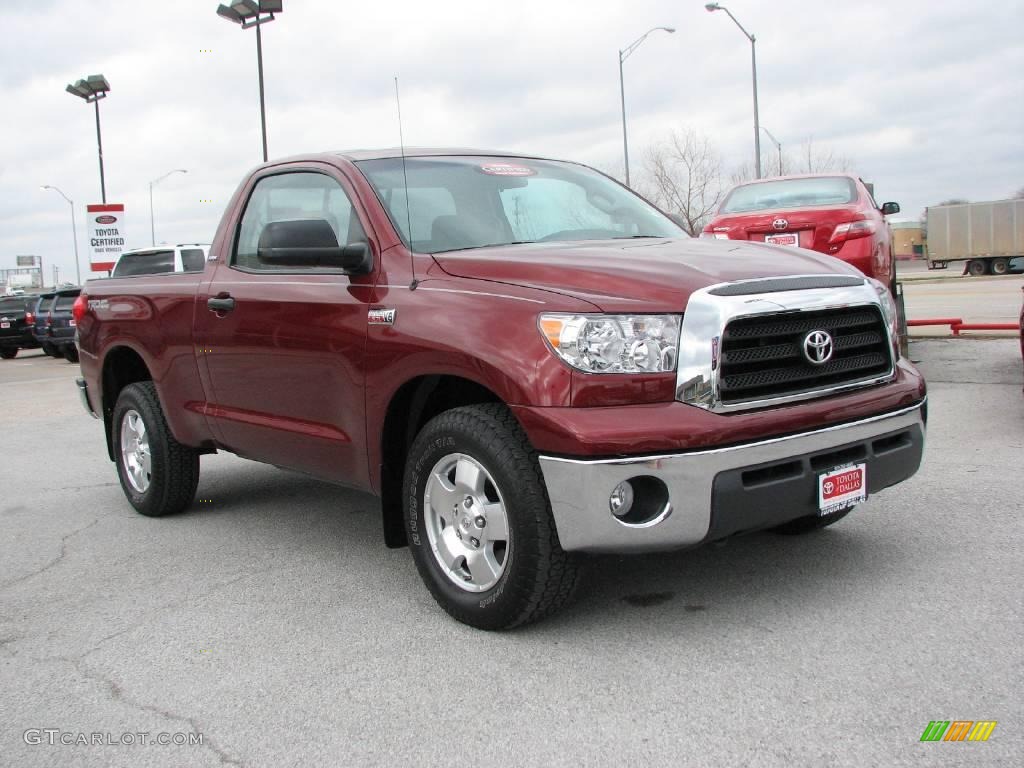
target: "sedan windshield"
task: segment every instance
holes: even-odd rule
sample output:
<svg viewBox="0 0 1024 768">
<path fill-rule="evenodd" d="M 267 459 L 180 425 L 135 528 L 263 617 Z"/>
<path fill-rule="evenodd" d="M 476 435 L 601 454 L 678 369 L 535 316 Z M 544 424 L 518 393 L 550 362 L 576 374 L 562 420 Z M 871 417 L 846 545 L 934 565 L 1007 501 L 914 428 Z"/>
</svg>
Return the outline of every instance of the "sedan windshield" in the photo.
<svg viewBox="0 0 1024 768">
<path fill-rule="evenodd" d="M 728 196 L 719 211 L 720 214 L 738 213 L 764 210 L 851 204 L 857 200 L 857 191 L 852 178 L 840 177 L 822 177 L 800 178 L 753 183 L 737 187 Z"/>
<path fill-rule="evenodd" d="M 645 237 L 686 237 L 685 233 L 667 217 L 622 186 L 592 169 L 571 163 L 521 158 L 456 156 L 406 158 L 404 171 L 401 157 L 357 162 L 357 166 L 370 182 L 404 242 L 415 251 L 428 253 L 521 243 Z"/>
</svg>

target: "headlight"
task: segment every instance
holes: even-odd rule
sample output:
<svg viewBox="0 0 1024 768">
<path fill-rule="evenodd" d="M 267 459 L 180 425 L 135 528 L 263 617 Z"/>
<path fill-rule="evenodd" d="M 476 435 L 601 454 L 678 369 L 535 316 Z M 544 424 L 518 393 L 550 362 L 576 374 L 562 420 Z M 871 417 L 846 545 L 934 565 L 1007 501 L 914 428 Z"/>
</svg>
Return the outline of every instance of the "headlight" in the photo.
<svg viewBox="0 0 1024 768">
<path fill-rule="evenodd" d="M 888 287 L 879 281 L 873 278 L 868 278 L 869 283 L 873 286 L 880 298 L 883 315 L 886 322 L 890 328 L 895 329 L 897 320 L 897 312 L 895 303 Z"/>
<path fill-rule="evenodd" d="M 899 326 L 897 309 L 894 299 L 887 286 L 881 282 L 873 278 L 867 278 L 869 283 L 874 287 L 879 296 L 883 317 L 889 329 L 891 338 L 893 342 L 894 355 L 898 360 L 899 354 Z"/>
<path fill-rule="evenodd" d="M 573 367 L 588 373 L 649 373 L 674 371 L 676 367 L 681 315 L 584 315 L 544 314 L 539 317 L 539 327 L 546 340 L 555 353 Z"/>
</svg>

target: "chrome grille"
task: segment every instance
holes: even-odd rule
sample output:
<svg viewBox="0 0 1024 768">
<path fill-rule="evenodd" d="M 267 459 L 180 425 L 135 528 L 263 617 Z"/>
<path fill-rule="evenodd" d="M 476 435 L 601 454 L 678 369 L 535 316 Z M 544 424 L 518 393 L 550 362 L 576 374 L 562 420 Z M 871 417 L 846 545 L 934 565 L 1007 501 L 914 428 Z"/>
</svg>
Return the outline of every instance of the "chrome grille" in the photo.
<svg viewBox="0 0 1024 768">
<path fill-rule="evenodd" d="M 874 305 L 849 308 L 762 314 L 734 319 L 728 323 L 722 336 L 718 386 L 719 396 L 724 405 L 805 393 L 876 378 L 889 372 L 892 367 L 892 355 L 884 322 L 880 312 Z M 814 329 L 829 332 L 833 342 L 831 359 L 820 365 L 812 364 L 803 351 L 803 338 Z"/>
</svg>

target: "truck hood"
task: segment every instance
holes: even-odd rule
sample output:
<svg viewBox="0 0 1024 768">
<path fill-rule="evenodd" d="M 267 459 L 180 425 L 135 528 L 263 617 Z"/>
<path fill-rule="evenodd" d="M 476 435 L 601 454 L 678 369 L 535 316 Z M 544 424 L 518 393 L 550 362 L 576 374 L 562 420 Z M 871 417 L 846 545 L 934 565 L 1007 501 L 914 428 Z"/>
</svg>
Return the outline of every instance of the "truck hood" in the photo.
<svg viewBox="0 0 1024 768">
<path fill-rule="evenodd" d="M 816 274 L 850 274 L 863 277 L 859 271 L 834 258 L 806 250 L 745 242 L 708 239 L 660 239 L 649 239 L 521 244 L 436 253 L 434 258 L 443 270 L 450 275 L 541 289 L 585 300 L 608 312 L 677 312 L 684 308 L 691 293 L 707 286 L 744 279 Z"/>
</svg>

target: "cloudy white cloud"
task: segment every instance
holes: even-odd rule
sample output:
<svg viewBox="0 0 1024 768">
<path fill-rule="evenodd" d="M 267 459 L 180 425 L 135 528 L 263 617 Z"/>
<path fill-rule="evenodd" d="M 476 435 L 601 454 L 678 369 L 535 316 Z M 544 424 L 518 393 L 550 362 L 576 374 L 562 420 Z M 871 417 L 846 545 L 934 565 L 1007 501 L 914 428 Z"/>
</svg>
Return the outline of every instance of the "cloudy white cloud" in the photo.
<svg viewBox="0 0 1024 768">
<path fill-rule="evenodd" d="M 752 153 L 749 45 L 725 15 L 707 13 L 698 0 L 610 0 L 601 3 L 554 0 L 343 3 L 326 0 L 286 0 L 284 13 L 264 30 L 270 156 L 316 150 L 395 145 L 398 141 L 392 77 L 399 75 L 407 144 L 501 147 L 575 159 L 613 169 L 622 167 L 617 51 L 654 25 L 675 26 L 677 33 L 652 35 L 625 65 L 632 164 L 636 170 L 643 147 L 674 127 L 688 126 L 713 136 L 728 166 L 748 162 Z M 0 70 L 6 110 L 0 133 L 0 267 L 14 266 L 15 254 L 38 254 L 73 275 L 67 204 L 39 184 L 59 185 L 82 208 L 100 197 L 92 110 L 63 91 L 67 83 L 96 72 L 108 76 L 113 90 L 101 106 L 108 199 L 127 204 L 130 244 L 149 244 L 148 182 L 175 167 L 189 169 L 162 182 L 155 194 L 157 241 L 209 240 L 224 204 L 245 171 L 261 159 L 253 35 L 215 16 L 216 0 L 87 0 L 6 0 Z M 898 200 L 910 215 L 948 196 L 999 199 L 1024 185 L 1024 44 L 1024 0 L 969 4 L 948 0 L 825 2 L 731 0 L 729 7 L 757 37 L 762 122 L 788 148 L 813 135 L 816 144 L 854 159 L 857 172 L 875 182 L 880 198 Z M 84 216 L 79 215 L 79 243 L 85 245 Z"/>
</svg>

